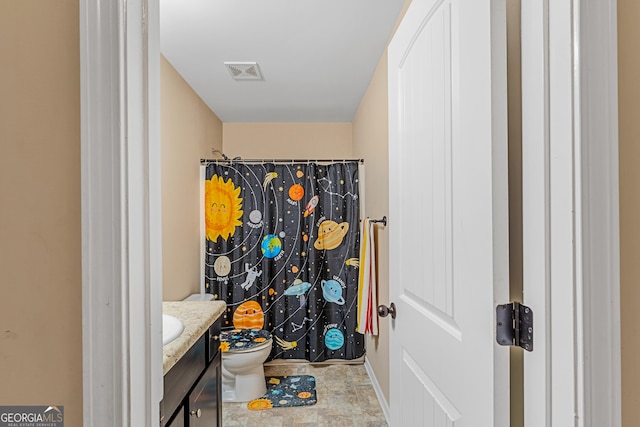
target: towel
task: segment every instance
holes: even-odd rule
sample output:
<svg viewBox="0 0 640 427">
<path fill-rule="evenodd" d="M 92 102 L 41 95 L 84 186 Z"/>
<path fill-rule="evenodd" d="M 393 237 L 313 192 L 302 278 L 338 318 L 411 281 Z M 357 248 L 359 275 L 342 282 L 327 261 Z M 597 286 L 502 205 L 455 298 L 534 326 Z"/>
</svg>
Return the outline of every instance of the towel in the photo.
<svg viewBox="0 0 640 427">
<path fill-rule="evenodd" d="M 360 268 L 358 294 L 358 315 L 356 332 L 378 336 L 377 296 L 376 258 L 375 249 L 374 224 L 369 218 L 365 218 L 361 223 Z"/>
</svg>

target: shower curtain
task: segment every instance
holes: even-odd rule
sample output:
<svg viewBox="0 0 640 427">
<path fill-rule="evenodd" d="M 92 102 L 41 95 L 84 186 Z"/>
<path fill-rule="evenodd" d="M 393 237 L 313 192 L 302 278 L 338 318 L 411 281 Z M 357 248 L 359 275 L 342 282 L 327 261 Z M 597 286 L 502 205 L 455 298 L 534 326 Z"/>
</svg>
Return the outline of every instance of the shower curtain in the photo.
<svg viewBox="0 0 640 427">
<path fill-rule="evenodd" d="M 205 287 L 216 298 L 227 302 L 227 310 L 223 318 L 223 329 L 255 328 L 268 330 L 273 335 L 274 345 L 269 359 L 305 359 L 312 362 L 320 362 L 330 359 L 355 359 L 364 355 L 364 339 L 360 333 L 355 332 L 357 317 L 359 234 L 358 162 L 312 163 L 286 163 L 214 162 L 205 165 Z"/>
</svg>

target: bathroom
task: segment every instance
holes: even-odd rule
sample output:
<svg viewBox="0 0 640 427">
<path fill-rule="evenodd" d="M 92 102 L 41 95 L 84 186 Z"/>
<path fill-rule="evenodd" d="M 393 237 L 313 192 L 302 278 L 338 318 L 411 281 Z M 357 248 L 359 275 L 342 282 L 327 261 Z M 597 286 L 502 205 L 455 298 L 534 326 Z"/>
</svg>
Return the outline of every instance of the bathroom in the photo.
<svg viewBox="0 0 640 427">
<path fill-rule="evenodd" d="M 2 210 L 3 242 L 12 242 L 3 246 L 3 289 L 8 289 L 11 298 L 5 298 L 0 315 L 3 327 L 0 351 L 3 361 L 0 376 L 4 381 L 0 398 L 5 404 L 41 403 L 55 401 L 64 405 L 69 425 L 82 425 L 82 312 L 80 143 L 79 4 L 74 0 L 51 2 L 25 0 L 2 3 L 2 40 L 15 42 L 5 56 L 12 66 L 2 72 L 10 78 L 2 80 L 12 107 L 3 111 L 4 125 L 0 129 L 3 141 L 18 141 L 14 144 L 2 144 L 4 183 L 12 185 L 3 188 L 3 200 L 14 208 Z M 365 158 L 368 169 L 387 171 L 386 110 L 385 69 L 379 65 L 349 132 L 352 142 L 350 157 Z M 636 49 L 638 13 L 633 2 L 619 2 L 621 54 L 621 76 L 630 87 L 637 74 Z M 635 89 L 623 92 L 627 113 L 620 127 L 627 130 L 624 179 L 635 179 L 635 138 L 637 131 L 637 116 L 629 113 L 639 98 Z M 368 175 L 367 211 L 372 217 L 387 214 L 386 173 Z M 638 276 L 635 259 L 629 257 L 624 264 L 626 296 L 622 310 L 631 322 L 637 299 L 635 283 Z M 383 329 L 379 342 L 367 346 L 382 391 L 388 390 L 386 361 L 382 360 L 388 347 Z M 631 184 L 626 191 L 625 241 L 630 248 L 639 240 L 633 224 L 637 215 L 630 205 L 637 197 L 637 190 Z M 625 425 L 634 426 L 638 406 L 632 403 L 636 391 L 631 380 L 624 385 L 625 405 Z M 209 157 L 212 145 L 224 150 L 222 134 L 225 125 L 213 126 L 197 156 Z M 628 346 L 622 360 L 632 366 L 637 358 L 637 349 Z M 386 233 L 380 233 L 380 260 L 386 259 Z M 385 292 L 386 263 L 380 263 L 381 292 Z M 15 159 L 27 159 L 39 168 L 36 174 Z M 630 327 L 626 331 L 627 343 L 638 342 Z M 194 290 L 185 289 L 165 298 L 176 299 Z M 34 248 L 38 248 L 41 262 L 32 264 Z M 299 155 L 326 158 L 326 152 Z M 636 378 L 636 370 L 628 369 L 629 378 Z M 274 157 L 257 151 L 252 156 Z M 40 206 L 47 206 L 47 215 L 43 214 Z M 41 297 L 34 300 L 34 291 Z M 43 348 L 52 350 L 45 354 Z"/>
<path fill-rule="evenodd" d="M 377 219 L 387 214 L 386 181 L 387 160 L 386 153 L 386 93 L 386 63 L 381 58 L 384 46 L 380 45 L 376 50 L 380 53 L 371 65 L 370 76 L 372 80 L 351 120 L 335 121 L 315 120 L 312 115 L 300 122 L 293 113 L 275 122 L 256 120 L 252 122 L 223 121 L 203 102 L 165 56 L 161 60 L 162 173 L 163 261 L 163 301 L 181 300 L 200 291 L 201 232 L 199 207 L 201 179 L 197 161 L 202 158 L 221 158 L 220 154 L 212 153 L 212 149 L 222 152 L 230 158 L 257 159 L 348 159 L 365 158 L 365 169 L 377 171 L 366 176 L 367 184 L 364 196 L 366 215 Z M 378 387 L 381 393 L 388 393 L 388 374 L 386 322 L 382 321 L 380 335 L 375 340 L 368 338 L 367 358 L 371 369 L 377 369 Z M 386 257 L 387 238 L 384 228 L 378 228 L 379 272 L 380 300 L 385 302 L 388 276 Z M 226 84 L 248 91 L 259 90 L 264 81 L 234 81 L 226 74 Z M 269 79 L 269 67 L 261 64 L 265 80 Z M 248 55 L 238 54 L 242 59 Z M 366 81 L 362 86 L 367 89 Z"/>
<path fill-rule="evenodd" d="M 13 107 L 3 112 L 2 141 L 17 141 L 2 145 L 3 177 L 16 184 L 2 193 L 13 209 L 2 209 L 3 227 L 3 286 L 12 297 L 3 299 L 1 352 L 3 385 L 0 395 L 3 404 L 37 404 L 47 402 L 64 406 L 67 425 L 81 426 L 87 397 L 83 398 L 83 345 L 90 341 L 83 334 L 83 289 L 82 260 L 87 248 L 82 247 L 81 112 L 80 47 L 81 37 L 81 3 L 76 0 L 45 2 L 27 0 L 1 4 L 3 40 L 11 66 L 2 82 Z M 162 139 L 176 144 L 164 144 L 163 158 L 169 156 L 173 161 L 163 163 L 163 243 L 171 262 L 163 266 L 163 300 L 177 300 L 199 291 L 200 274 L 199 188 L 199 159 L 212 157 L 212 148 L 240 157 L 323 159 L 365 158 L 367 168 L 381 172 L 367 176 L 366 210 L 369 216 L 379 218 L 387 214 L 386 62 L 381 58 L 356 116 L 349 122 L 257 124 L 244 127 L 217 119 L 198 102 L 167 63 L 159 60 L 163 113 L 171 116 L 171 122 L 162 121 Z M 388 394 L 386 325 L 382 322 L 379 340 L 368 344 L 368 355 L 384 393 Z M 379 234 L 379 280 L 381 301 L 386 298 L 386 233 Z M 37 187 L 46 190 L 36 198 L 48 206 L 48 213 L 36 212 L 28 194 L 40 193 Z M 39 166 L 38 173 L 16 167 L 15 158 L 28 159 Z M 35 247 L 42 251 L 38 263 L 32 263 Z M 164 101 L 172 98 L 183 108 L 172 110 L 172 103 Z M 110 341 L 108 354 L 116 354 L 115 342 Z M 253 132 L 259 132 L 262 144 L 253 142 Z M 96 411 L 110 411 L 105 405 L 95 403 Z M 193 204 L 193 211 L 179 207 Z M 305 145 L 287 143 L 307 140 Z M 33 300 L 33 291 L 42 296 Z"/>
</svg>

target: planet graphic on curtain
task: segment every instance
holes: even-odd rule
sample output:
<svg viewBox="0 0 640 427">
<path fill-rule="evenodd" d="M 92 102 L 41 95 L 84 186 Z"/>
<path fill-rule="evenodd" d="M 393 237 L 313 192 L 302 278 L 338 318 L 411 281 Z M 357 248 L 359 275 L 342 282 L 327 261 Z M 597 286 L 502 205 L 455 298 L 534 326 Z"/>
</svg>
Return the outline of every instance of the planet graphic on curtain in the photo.
<svg viewBox="0 0 640 427">
<path fill-rule="evenodd" d="M 329 250 L 337 248 L 341 244 L 344 237 L 347 233 L 350 225 L 346 222 L 343 222 L 339 224 L 331 220 L 325 220 L 320 225 L 318 231 L 318 237 L 313 246 L 318 250 Z"/>
<path fill-rule="evenodd" d="M 291 200 L 298 201 L 302 199 L 304 195 L 304 188 L 299 184 L 293 184 L 289 189 L 289 196 Z"/>
<path fill-rule="evenodd" d="M 261 220 L 262 222 L 262 215 L 261 211 L 257 210 L 252 210 L 249 215 L 249 219 L 252 224 L 256 224 L 260 223 Z"/>
<path fill-rule="evenodd" d="M 236 310 L 233 315 L 233 324 L 236 329 L 262 329 L 264 325 L 264 314 L 260 304 L 255 301 L 248 301 L 241 304 Z"/>
<path fill-rule="evenodd" d="M 267 258 L 273 258 L 277 256 L 281 252 L 282 248 L 282 244 L 280 239 L 276 235 L 272 234 L 268 234 L 264 236 L 262 241 L 261 248 L 263 255 Z"/>
<path fill-rule="evenodd" d="M 218 276 L 226 276 L 230 273 L 231 269 L 231 263 L 230 259 L 226 256 L 219 256 L 214 263 L 214 270 Z"/>
<path fill-rule="evenodd" d="M 342 287 L 338 281 L 334 280 L 322 280 L 321 286 L 323 293 L 323 297 L 329 302 L 338 304 L 342 305 L 346 302 L 342 296 Z"/>
<path fill-rule="evenodd" d="M 325 346 L 331 350 L 336 350 L 340 348 L 344 345 L 344 337 L 343 333 L 339 330 L 335 328 L 332 328 L 326 331 L 325 338 Z"/>
</svg>

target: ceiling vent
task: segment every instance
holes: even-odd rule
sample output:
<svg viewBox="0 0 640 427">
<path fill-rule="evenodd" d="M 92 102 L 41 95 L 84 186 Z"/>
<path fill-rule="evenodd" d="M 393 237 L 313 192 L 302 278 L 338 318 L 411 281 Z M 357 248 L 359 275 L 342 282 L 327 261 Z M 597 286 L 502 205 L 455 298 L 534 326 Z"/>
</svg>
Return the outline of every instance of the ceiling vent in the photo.
<svg viewBox="0 0 640 427">
<path fill-rule="evenodd" d="M 259 67 L 256 62 L 225 62 L 224 64 L 233 78 L 236 80 L 263 80 L 263 78 Z"/>
</svg>

